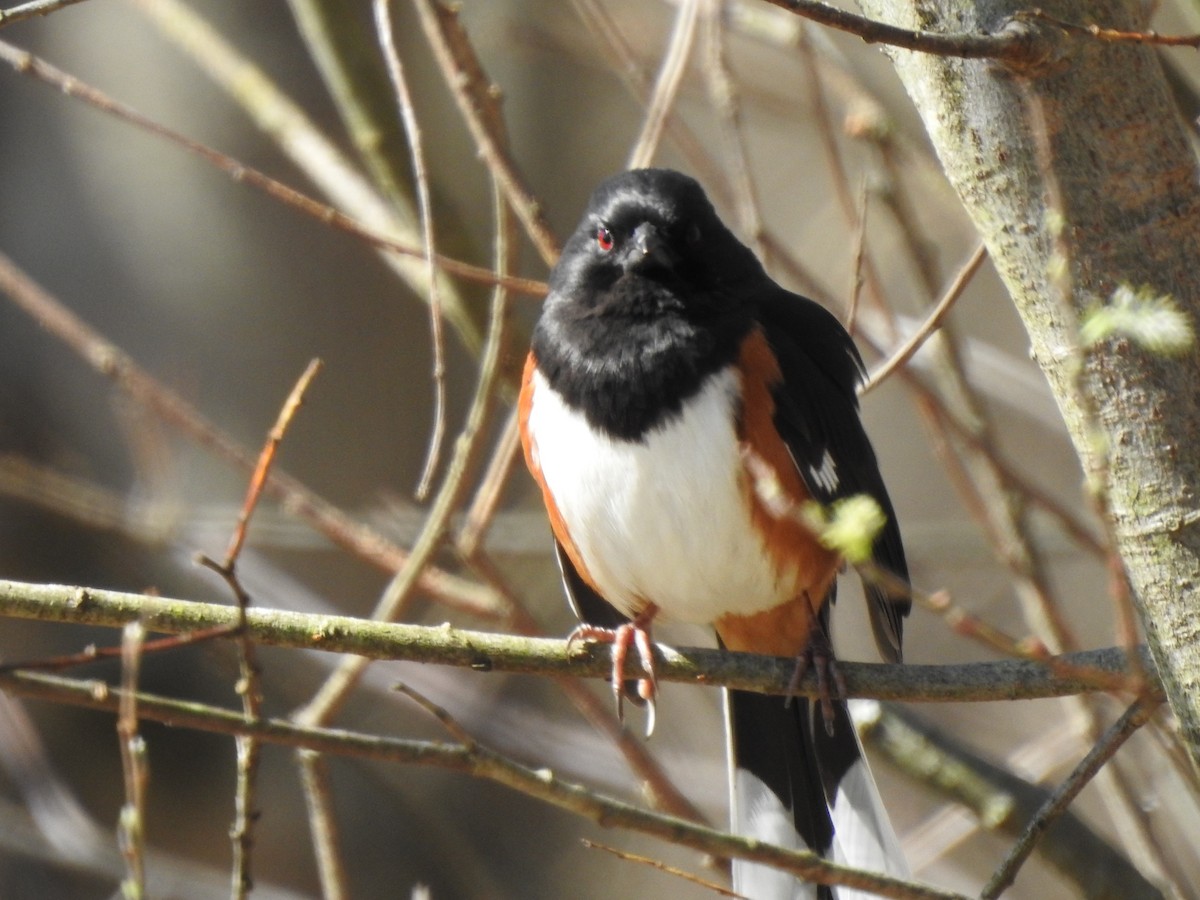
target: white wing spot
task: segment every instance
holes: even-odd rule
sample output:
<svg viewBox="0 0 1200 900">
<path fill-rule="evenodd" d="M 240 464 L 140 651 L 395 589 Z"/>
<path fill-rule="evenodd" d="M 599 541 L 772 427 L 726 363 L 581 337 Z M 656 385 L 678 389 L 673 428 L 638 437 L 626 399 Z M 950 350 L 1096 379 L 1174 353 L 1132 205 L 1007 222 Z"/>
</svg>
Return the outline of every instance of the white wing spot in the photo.
<svg viewBox="0 0 1200 900">
<path fill-rule="evenodd" d="M 809 467 L 809 475 L 816 486 L 829 493 L 836 491 L 839 481 L 836 464 L 830 452 L 826 449 L 819 466 Z"/>
</svg>

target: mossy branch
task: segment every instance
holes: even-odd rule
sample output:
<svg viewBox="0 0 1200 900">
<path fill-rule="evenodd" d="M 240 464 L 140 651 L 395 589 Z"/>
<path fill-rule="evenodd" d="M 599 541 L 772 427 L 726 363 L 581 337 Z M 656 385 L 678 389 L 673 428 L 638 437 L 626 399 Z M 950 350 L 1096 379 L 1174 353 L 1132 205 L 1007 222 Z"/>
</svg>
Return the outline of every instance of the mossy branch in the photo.
<svg viewBox="0 0 1200 900">
<path fill-rule="evenodd" d="M 597 678 L 609 676 L 611 663 L 606 649 L 577 644 L 569 650 L 564 640 L 521 637 L 453 628 L 384 623 L 350 617 L 252 608 L 245 615 L 252 640 L 262 644 L 353 654 L 372 659 L 403 660 L 473 668 L 477 670 Z M 1017 660 L 939 666 L 840 663 L 850 696 L 913 701 L 986 701 L 1056 697 L 1086 692 L 1128 688 L 1133 684 L 1126 654 L 1120 647 L 1064 655 L 1043 661 Z M 0 581 L 0 616 L 115 627 L 138 620 L 150 631 L 178 634 L 224 628 L 236 629 L 239 614 L 236 607 L 177 599 L 72 586 Z M 794 660 L 699 648 L 655 646 L 658 680 L 731 687 L 775 694 L 785 694 L 794 670 Z M 810 678 L 801 683 L 801 693 L 815 696 L 816 684 Z M 1149 657 L 1142 653 L 1141 665 L 1153 672 Z"/>
</svg>

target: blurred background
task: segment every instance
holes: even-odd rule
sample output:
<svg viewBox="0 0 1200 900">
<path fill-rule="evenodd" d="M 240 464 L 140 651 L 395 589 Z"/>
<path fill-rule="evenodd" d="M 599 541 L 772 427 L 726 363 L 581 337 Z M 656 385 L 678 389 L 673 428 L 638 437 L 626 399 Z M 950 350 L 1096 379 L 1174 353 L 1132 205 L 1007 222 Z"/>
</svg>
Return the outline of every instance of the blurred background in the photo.
<svg viewBox="0 0 1200 900">
<path fill-rule="evenodd" d="M 326 363 L 282 445 L 279 465 L 314 492 L 403 547 L 414 544 L 428 505 L 413 499 L 433 427 L 433 358 L 422 266 L 386 260 L 365 241 L 307 217 L 183 150 L 5 66 L 0 67 L 0 253 L 232 438 L 256 453 L 293 383 L 313 356 Z M 855 39 L 811 26 L 762 2 L 467 2 L 460 16 L 489 79 L 501 90 L 511 158 L 559 241 L 570 233 L 594 184 L 641 155 L 699 176 L 732 227 L 760 251 L 778 280 L 854 320 L 869 367 L 914 330 L 978 246 L 883 52 Z M 948 591 L 963 608 L 1014 635 L 1082 649 L 1116 642 L 1102 559 L 1063 529 L 1057 509 L 1090 528 L 1078 464 L 1005 292 L 985 261 L 958 299 L 945 330 L 862 404 L 901 521 L 916 586 Z M 227 588 L 192 559 L 223 554 L 243 498 L 248 474 L 121 392 L 14 304 L 0 300 L 0 576 L 230 602 Z M 434 898 L 710 896 L 710 891 L 581 845 L 589 837 L 722 879 L 694 853 L 601 828 L 492 783 L 428 769 L 330 759 L 329 772 L 351 897 L 398 897 L 426 884 Z M 234 96 L 178 35 L 196 33 L 173 2 L 88 2 L 2 30 L 1 36 L 155 120 L 361 219 L 369 214 L 329 184 L 347 182 L 267 133 L 246 104 L 279 111 L 278 99 Z M 113 716 L 0 696 L 0 897 L 108 897 L 122 876 L 114 828 L 125 791 Z M 404 737 L 444 737 L 429 716 L 391 688 L 401 680 L 443 706 L 476 738 L 517 758 L 628 799 L 644 797 L 624 757 L 550 681 L 454 669 L 375 663 L 332 722 L 345 728 Z M 394 98 L 374 123 L 399 190 L 388 193 L 379 164 L 364 160 L 320 53 L 319 12 L 350 29 L 338 38 L 362 52 L 368 81 L 383 72 L 367 2 L 188 3 L 323 134 L 368 188 L 386 229 L 398 229 L 415 195 Z M 215 897 L 227 894 L 235 767 L 233 740 L 145 723 L 151 776 L 146 824 L 149 896 Z M 1167 895 L 1190 896 L 1199 877 L 1195 784 L 1172 763 L 1169 720 L 1138 736 L 1072 808 L 1103 842 Z M 397 4 L 395 34 L 419 121 L 439 251 L 490 269 L 495 225 L 489 175 L 411 3 Z M 551 636 L 570 630 L 537 494 L 518 463 L 473 567 L 448 543 L 435 562 L 518 601 L 525 612 L 474 617 L 417 591 L 404 619 L 500 631 L 526 616 Z M 257 606 L 368 616 L 392 574 L 342 548 L 268 498 L 257 513 L 238 569 Z M 919 706 L 911 711 L 1025 780 L 1053 785 L 1068 773 L 1123 704 L 1107 699 Z M 878 756 L 874 769 L 919 880 L 976 893 L 1012 841 Z M 682 793 L 714 824 L 725 821 L 723 742 L 717 691 L 665 685 L 649 753 Z M 264 747 L 254 865 L 258 897 L 315 896 L 321 892 L 294 753 Z M 441 285 L 445 319 L 446 442 L 437 487 L 475 386 L 490 289 L 448 277 Z M 146 656 L 141 671 L 145 690 L 237 708 L 235 648 L 214 644 Z M 305 704 L 339 660 L 326 653 L 262 649 L 265 712 L 284 716 Z M 501 440 L 538 297 L 512 295 L 496 405 L 469 476 L 470 500 Z M 9 620 L 0 629 L 0 654 L 7 663 L 119 642 L 120 632 Z M 909 663 L 963 662 L 997 657 L 918 607 L 906 630 Z M 841 659 L 876 660 L 857 587 L 846 583 L 833 625 Z M 1087 897 L 1089 890 L 1036 855 L 1006 897 Z M 1182 54 L 1169 62 L 1184 116 L 1192 117 L 1199 62 Z M 1155 20 L 1161 30 L 1200 30 L 1193 10 L 1180 0 Z M 667 644 L 711 645 L 703 630 L 664 626 L 655 636 Z M 546 256 L 523 239 L 518 274 L 544 279 Z M 119 680 L 114 661 L 80 668 L 79 676 Z M 661 141 L 646 139 L 647 108 L 666 115 Z M 1066 630 L 1048 629 L 1045 609 L 1056 609 Z M 607 705 L 605 684 L 586 688 Z"/>
</svg>

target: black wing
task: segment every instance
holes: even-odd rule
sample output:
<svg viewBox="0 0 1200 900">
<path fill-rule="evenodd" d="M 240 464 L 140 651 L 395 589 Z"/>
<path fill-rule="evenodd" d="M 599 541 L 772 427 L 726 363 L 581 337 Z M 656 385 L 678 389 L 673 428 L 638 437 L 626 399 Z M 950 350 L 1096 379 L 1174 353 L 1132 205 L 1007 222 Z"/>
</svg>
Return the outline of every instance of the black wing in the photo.
<svg viewBox="0 0 1200 900">
<path fill-rule="evenodd" d="M 908 570 L 897 520 L 872 447 L 859 418 L 856 389 L 865 370 L 850 336 L 832 314 L 812 301 L 779 288 L 763 299 L 760 316 L 768 342 L 777 358 L 783 378 L 774 391 L 776 427 L 789 448 L 810 493 L 823 505 L 856 494 L 867 494 L 877 502 L 887 519 L 873 546 L 873 562 L 907 584 Z M 907 593 L 895 593 L 867 580 L 863 585 L 869 600 L 869 612 L 875 641 L 884 660 L 901 662 L 903 622 L 912 605 Z"/>
</svg>

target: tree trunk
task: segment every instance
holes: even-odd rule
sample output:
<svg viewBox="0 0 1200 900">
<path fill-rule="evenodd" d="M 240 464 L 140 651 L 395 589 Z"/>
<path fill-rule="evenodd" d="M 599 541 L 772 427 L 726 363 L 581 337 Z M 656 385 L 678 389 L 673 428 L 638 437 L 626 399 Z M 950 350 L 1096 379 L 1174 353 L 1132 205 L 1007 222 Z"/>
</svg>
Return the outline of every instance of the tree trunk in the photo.
<svg viewBox="0 0 1200 900">
<path fill-rule="evenodd" d="M 1118 541 L 1152 653 L 1194 762 L 1200 762 L 1200 519 L 1196 488 L 1200 480 L 1200 355 L 1193 346 L 1183 357 L 1163 358 L 1122 339 L 1110 339 L 1087 354 L 1085 377 L 1102 441 L 1093 439 L 1088 406 L 1078 392 L 1078 320 L 1088 308 L 1105 303 L 1119 285 L 1144 286 L 1173 297 L 1194 323 L 1200 312 L 1200 199 L 1195 158 L 1152 47 L 1103 43 L 1046 29 L 1047 40 L 1059 50 L 1051 63 L 1021 71 L 988 61 L 961 60 L 899 50 L 890 51 L 897 70 L 918 109 L 949 178 L 981 234 L 1029 332 L 1034 354 L 1047 376 L 1086 468 L 1107 452 L 1110 509 Z M 945 32 L 996 32 L 1018 8 L 984 0 L 859 0 L 870 17 L 909 28 Z M 1063 21 L 1136 30 L 1146 27 L 1133 4 L 1104 0 L 1087 4 L 1046 4 L 1046 12 Z M 1048 212 L 1063 214 L 1062 238 L 1056 239 Z M 1067 256 L 1066 276 L 1054 277 L 1057 252 Z M 1097 596 L 1097 615 L 1111 616 L 1110 606 Z"/>
</svg>

